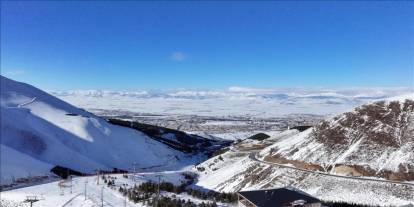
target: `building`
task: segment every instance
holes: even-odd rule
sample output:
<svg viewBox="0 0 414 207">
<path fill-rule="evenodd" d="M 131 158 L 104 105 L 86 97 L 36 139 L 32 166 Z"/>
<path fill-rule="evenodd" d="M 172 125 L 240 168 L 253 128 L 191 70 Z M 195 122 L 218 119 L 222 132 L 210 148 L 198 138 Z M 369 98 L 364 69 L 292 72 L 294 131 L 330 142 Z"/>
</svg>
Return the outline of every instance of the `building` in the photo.
<svg viewBox="0 0 414 207">
<path fill-rule="evenodd" d="M 279 188 L 277 189 L 272 189 L 249 191 L 243 191 L 238 193 L 238 206 L 241 207 L 287 207 L 292 206 L 315 207 L 320 207 L 322 202 L 318 199 L 297 189 L 291 188 Z"/>
</svg>

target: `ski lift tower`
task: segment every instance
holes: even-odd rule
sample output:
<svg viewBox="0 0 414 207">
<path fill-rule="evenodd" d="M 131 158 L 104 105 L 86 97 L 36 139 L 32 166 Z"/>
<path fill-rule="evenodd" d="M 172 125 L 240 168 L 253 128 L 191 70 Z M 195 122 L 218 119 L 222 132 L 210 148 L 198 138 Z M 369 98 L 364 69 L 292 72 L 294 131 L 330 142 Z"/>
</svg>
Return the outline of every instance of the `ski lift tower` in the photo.
<svg viewBox="0 0 414 207">
<path fill-rule="evenodd" d="M 29 203 L 30 203 L 30 207 L 33 207 L 33 203 L 38 202 L 40 199 L 37 198 L 37 196 L 26 196 L 26 200 L 25 198 L 24 202 Z"/>
</svg>

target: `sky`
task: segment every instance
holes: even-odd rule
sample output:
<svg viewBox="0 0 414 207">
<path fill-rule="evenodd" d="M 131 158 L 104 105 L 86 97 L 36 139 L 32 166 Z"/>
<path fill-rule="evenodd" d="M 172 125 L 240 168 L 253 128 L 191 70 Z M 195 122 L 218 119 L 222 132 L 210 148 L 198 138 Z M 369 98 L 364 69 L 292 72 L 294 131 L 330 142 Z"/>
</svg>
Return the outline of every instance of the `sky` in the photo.
<svg viewBox="0 0 414 207">
<path fill-rule="evenodd" d="M 196 1 L 151 2 L 139 1 L 64 1 L 1 1 L 1 74 L 7 77 L 32 84 L 43 89 L 56 90 L 83 89 L 169 89 L 174 88 L 217 89 L 235 86 L 268 88 L 289 87 L 414 87 L 414 3 L 407 1 L 350 2 L 340 1 L 255 2 L 251 1 Z"/>
</svg>

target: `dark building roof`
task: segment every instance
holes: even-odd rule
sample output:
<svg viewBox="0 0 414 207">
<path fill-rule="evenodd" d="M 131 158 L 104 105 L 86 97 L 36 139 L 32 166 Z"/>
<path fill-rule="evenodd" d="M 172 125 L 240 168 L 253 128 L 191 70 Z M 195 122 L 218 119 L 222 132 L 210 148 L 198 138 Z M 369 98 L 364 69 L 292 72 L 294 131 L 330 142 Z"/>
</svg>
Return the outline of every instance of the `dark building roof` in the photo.
<svg viewBox="0 0 414 207">
<path fill-rule="evenodd" d="M 301 132 L 306 130 L 312 127 L 313 126 L 297 126 L 290 128 L 292 129 L 296 129 Z"/>
<path fill-rule="evenodd" d="M 301 200 L 305 201 L 307 203 L 316 203 L 320 202 L 319 199 L 313 197 L 301 191 L 291 188 L 279 188 L 277 189 L 260 190 L 252 191 L 247 191 L 239 192 L 240 195 L 247 199 L 254 204 L 259 207 L 279 207 L 289 205 L 293 202 Z"/>
</svg>

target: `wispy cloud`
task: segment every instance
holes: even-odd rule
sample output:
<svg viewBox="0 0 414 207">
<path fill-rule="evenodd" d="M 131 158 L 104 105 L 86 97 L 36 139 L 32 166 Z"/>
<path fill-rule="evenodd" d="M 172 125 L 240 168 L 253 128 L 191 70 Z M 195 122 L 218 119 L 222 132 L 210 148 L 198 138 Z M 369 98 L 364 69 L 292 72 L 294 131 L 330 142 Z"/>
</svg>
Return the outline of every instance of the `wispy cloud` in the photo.
<svg viewBox="0 0 414 207">
<path fill-rule="evenodd" d="M 17 69 L 13 70 L 6 70 L 3 72 L 1 73 L 7 76 L 18 76 L 26 74 L 26 71 L 20 69 Z"/>
<path fill-rule="evenodd" d="M 170 58 L 171 60 L 175 61 L 180 62 L 184 60 L 185 60 L 186 56 L 183 52 L 176 51 L 176 52 L 171 53 Z"/>
</svg>

